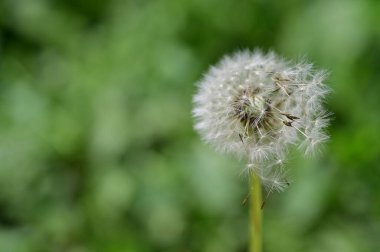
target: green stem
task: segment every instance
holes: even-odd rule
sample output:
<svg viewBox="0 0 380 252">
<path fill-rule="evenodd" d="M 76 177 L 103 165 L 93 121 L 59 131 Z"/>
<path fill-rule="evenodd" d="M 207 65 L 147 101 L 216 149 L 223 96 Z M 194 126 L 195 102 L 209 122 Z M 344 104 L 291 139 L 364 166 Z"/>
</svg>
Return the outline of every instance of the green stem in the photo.
<svg viewBox="0 0 380 252">
<path fill-rule="evenodd" d="M 250 176 L 250 226 L 251 230 L 250 239 L 250 252 L 262 252 L 262 208 L 261 210 L 262 202 L 261 180 L 253 171 Z"/>
</svg>

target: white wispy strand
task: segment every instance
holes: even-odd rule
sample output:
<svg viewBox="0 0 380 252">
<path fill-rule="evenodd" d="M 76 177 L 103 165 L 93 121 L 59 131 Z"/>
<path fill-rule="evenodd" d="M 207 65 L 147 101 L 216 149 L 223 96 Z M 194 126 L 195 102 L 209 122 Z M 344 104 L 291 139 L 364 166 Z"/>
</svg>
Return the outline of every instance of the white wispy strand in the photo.
<svg viewBox="0 0 380 252">
<path fill-rule="evenodd" d="M 328 124 L 328 116 L 323 107 L 324 99 L 329 90 L 323 83 L 327 72 L 314 70 L 312 65 L 305 61 L 295 64 L 284 60 L 272 52 L 265 54 L 258 50 L 253 52 L 243 51 L 225 57 L 215 66 L 210 68 L 198 85 L 198 90 L 193 99 L 194 104 L 193 115 L 196 121 L 195 128 L 200 134 L 204 141 L 211 144 L 221 151 L 233 153 L 248 160 L 247 169 L 256 173 L 270 190 L 282 190 L 288 183 L 284 176 L 283 166 L 289 145 L 295 144 L 308 155 L 314 153 L 318 145 L 329 138 L 324 131 Z"/>
</svg>

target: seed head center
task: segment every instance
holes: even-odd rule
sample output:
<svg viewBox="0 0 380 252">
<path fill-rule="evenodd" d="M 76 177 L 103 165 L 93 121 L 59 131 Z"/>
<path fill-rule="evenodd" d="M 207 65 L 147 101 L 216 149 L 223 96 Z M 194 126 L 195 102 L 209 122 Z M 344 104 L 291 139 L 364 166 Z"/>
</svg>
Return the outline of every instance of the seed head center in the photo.
<svg viewBox="0 0 380 252">
<path fill-rule="evenodd" d="M 257 90 L 246 89 L 238 96 L 234 103 L 235 113 L 245 130 L 245 135 L 250 135 L 263 126 L 262 122 L 265 120 L 267 112 L 269 107 L 264 97 L 260 94 L 260 90 L 256 89 Z"/>
<path fill-rule="evenodd" d="M 255 94 L 243 94 L 236 102 L 236 107 L 235 105 L 236 113 L 236 114 L 240 117 L 241 121 L 244 121 L 262 117 L 267 107 L 265 100 L 261 95 Z"/>
</svg>

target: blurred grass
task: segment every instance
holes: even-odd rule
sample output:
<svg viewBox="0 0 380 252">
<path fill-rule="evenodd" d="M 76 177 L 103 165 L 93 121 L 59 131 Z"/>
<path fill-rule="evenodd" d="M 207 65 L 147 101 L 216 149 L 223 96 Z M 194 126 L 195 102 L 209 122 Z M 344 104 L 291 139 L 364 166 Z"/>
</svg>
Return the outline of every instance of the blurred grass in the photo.
<svg viewBox="0 0 380 252">
<path fill-rule="evenodd" d="M 68 251 L 76 252 L 99 251 L 246 251 L 248 233 L 247 208 L 240 203 L 246 195 L 247 178 L 240 175 L 243 163 L 216 153 L 202 142 L 192 129 L 191 98 L 195 90 L 195 83 L 207 69 L 225 54 L 243 48 L 273 49 L 291 59 L 305 55 L 319 67 L 328 69 L 331 73 L 328 82 L 335 92 L 329 97 L 328 107 L 335 115 L 330 131 L 331 139 L 322 156 L 306 161 L 295 152 L 288 166 L 294 182 L 285 193 L 272 195 L 265 207 L 264 235 L 266 251 L 378 251 L 380 227 L 380 114 L 379 110 L 380 48 L 380 4 L 376 1 L 335 0 L 303 1 L 298 0 L 286 1 L 120 1 L 0 0 L 0 251 Z"/>
</svg>

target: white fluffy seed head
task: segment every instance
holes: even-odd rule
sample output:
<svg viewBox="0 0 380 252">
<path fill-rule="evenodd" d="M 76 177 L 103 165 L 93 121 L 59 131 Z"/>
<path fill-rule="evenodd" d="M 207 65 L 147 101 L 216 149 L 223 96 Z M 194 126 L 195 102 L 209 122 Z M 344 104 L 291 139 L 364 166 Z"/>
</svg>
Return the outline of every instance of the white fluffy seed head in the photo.
<svg viewBox="0 0 380 252">
<path fill-rule="evenodd" d="M 320 143 L 329 138 L 323 131 L 328 124 L 328 116 L 323 107 L 323 101 L 329 90 L 323 83 L 327 72 L 313 70 L 312 65 L 303 61 L 297 64 L 293 64 L 280 58 L 273 53 L 264 54 L 259 51 L 244 51 L 225 57 L 215 66 L 210 68 L 198 85 L 198 90 L 193 99 L 194 104 L 193 115 L 196 121 L 195 128 L 206 142 L 211 144 L 221 151 L 233 153 L 248 160 L 247 170 L 254 172 L 260 176 L 265 185 L 272 189 L 281 190 L 287 183 L 283 176 L 282 167 L 289 144 L 295 144 L 304 150 L 305 154 L 312 154 Z"/>
</svg>

